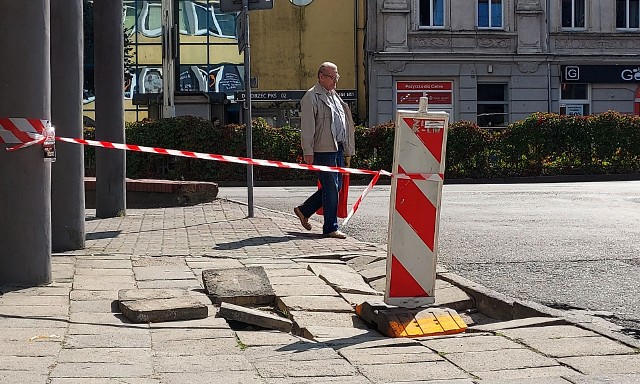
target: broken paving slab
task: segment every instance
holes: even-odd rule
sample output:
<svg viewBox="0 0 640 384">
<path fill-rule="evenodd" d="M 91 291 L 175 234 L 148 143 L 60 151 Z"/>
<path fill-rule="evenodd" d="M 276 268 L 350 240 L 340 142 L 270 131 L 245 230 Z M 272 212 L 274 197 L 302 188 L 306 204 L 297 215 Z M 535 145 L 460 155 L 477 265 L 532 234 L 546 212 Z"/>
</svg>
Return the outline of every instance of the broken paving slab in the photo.
<svg viewBox="0 0 640 384">
<path fill-rule="evenodd" d="M 381 293 L 375 290 L 368 285 L 359 274 L 352 270 L 350 271 L 317 265 L 309 265 L 309 269 L 321 279 L 331 286 L 335 290 L 340 293 L 346 293 L 365 294 L 376 295 Z"/>
<path fill-rule="evenodd" d="M 328 312 L 338 312 L 349 313 L 354 312 L 352 308 L 345 300 L 338 296 L 290 296 L 286 297 L 278 297 L 276 301 L 277 306 L 280 311 L 287 314 L 293 311 Z"/>
<path fill-rule="evenodd" d="M 145 289 L 123 289 L 118 291 L 118 300 L 121 301 L 145 300 L 156 299 L 164 299 L 180 297 L 189 296 L 189 291 L 182 289 L 157 289 L 147 288 Z"/>
<path fill-rule="evenodd" d="M 228 303 L 226 302 L 222 302 L 217 316 L 230 320 L 236 321 L 269 329 L 273 329 L 288 333 L 292 330 L 292 321 L 288 319 L 262 311 Z"/>
<path fill-rule="evenodd" d="M 202 272 L 203 282 L 207 293 L 215 304 L 219 304 L 223 302 L 238 305 L 260 305 L 264 304 L 268 305 L 273 304 L 275 298 L 275 294 L 263 267 L 258 266 L 239 268 L 205 270 Z"/>
<path fill-rule="evenodd" d="M 119 307 L 123 315 L 131 321 L 135 323 L 150 323 L 198 319 L 202 319 L 208 317 L 208 308 L 197 299 L 187 295 L 185 296 L 171 298 L 147 299 L 124 301 L 119 301 Z"/>
<path fill-rule="evenodd" d="M 300 284 L 302 285 L 284 284 L 286 285 L 273 284 L 272 287 L 277 297 L 298 296 L 339 296 L 337 292 L 332 288 L 326 284 L 323 283 L 322 285 L 308 285 Z"/>
</svg>

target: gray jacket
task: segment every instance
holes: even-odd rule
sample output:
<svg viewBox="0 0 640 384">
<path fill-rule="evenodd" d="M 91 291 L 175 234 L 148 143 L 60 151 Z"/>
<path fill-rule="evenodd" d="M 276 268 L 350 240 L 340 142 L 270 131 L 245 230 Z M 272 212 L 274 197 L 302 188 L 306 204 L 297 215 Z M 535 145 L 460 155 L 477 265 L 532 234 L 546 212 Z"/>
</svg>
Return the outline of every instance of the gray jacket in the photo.
<svg viewBox="0 0 640 384">
<path fill-rule="evenodd" d="M 301 139 L 303 155 L 311 155 L 315 152 L 336 152 L 339 148 L 331 130 L 332 116 L 332 112 L 326 95 L 326 91 L 318 82 L 316 85 L 307 91 L 301 101 Z M 346 103 L 340 98 L 340 101 L 344 109 L 346 120 L 346 141 L 344 144 L 344 156 L 353 156 L 355 153 L 355 141 L 354 136 L 355 128 L 350 109 Z"/>
</svg>

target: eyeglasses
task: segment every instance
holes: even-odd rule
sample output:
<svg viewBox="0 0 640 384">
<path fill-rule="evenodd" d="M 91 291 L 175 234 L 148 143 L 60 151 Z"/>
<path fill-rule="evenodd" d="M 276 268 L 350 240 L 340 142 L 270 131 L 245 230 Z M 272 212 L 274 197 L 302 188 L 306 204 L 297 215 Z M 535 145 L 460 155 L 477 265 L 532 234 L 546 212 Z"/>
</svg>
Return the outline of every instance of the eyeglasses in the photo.
<svg viewBox="0 0 640 384">
<path fill-rule="evenodd" d="M 340 79 L 340 75 L 338 74 L 337 74 L 334 76 L 329 75 L 324 73 L 325 72 L 321 72 L 321 74 L 332 79 L 334 81 L 338 81 Z"/>
</svg>

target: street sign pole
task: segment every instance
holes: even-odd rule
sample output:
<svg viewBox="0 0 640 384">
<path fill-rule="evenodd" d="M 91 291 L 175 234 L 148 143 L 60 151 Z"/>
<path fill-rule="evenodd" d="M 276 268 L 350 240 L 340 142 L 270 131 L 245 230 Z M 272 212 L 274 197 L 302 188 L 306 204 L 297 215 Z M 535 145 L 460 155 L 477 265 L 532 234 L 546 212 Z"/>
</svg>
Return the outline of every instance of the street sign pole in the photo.
<svg viewBox="0 0 640 384">
<path fill-rule="evenodd" d="M 244 78 L 245 88 L 245 112 L 246 136 L 247 158 L 253 158 L 252 141 L 252 120 L 251 97 L 251 88 L 250 79 L 251 75 L 250 64 L 250 47 L 249 24 L 249 0 L 242 0 L 243 7 L 240 18 L 244 20 L 244 37 L 245 41 L 244 52 L 244 70 L 245 74 Z M 248 216 L 250 218 L 254 217 L 254 201 L 253 189 L 254 185 L 253 174 L 253 165 L 249 164 L 247 167 L 247 194 Z"/>
</svg>

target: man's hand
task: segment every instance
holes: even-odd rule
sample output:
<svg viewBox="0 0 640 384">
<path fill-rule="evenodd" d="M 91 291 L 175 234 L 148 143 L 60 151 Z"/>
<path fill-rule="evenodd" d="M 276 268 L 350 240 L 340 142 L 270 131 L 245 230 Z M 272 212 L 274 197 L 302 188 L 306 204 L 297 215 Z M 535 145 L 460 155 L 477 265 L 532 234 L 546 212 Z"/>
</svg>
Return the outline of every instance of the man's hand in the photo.
<svg viewBox="0 0 640 384">
<path fill-rule="evenodd" d="M 344 156 L 344 161 L 345 167 L 350 167 L 351 160 L 351 156 Z"/>
<path fill-rule="evenodd" d="M 314 155 L 304 155 L 304 160 L 306 164 L 312 165 L 313 163 Z"/>
</svg>

